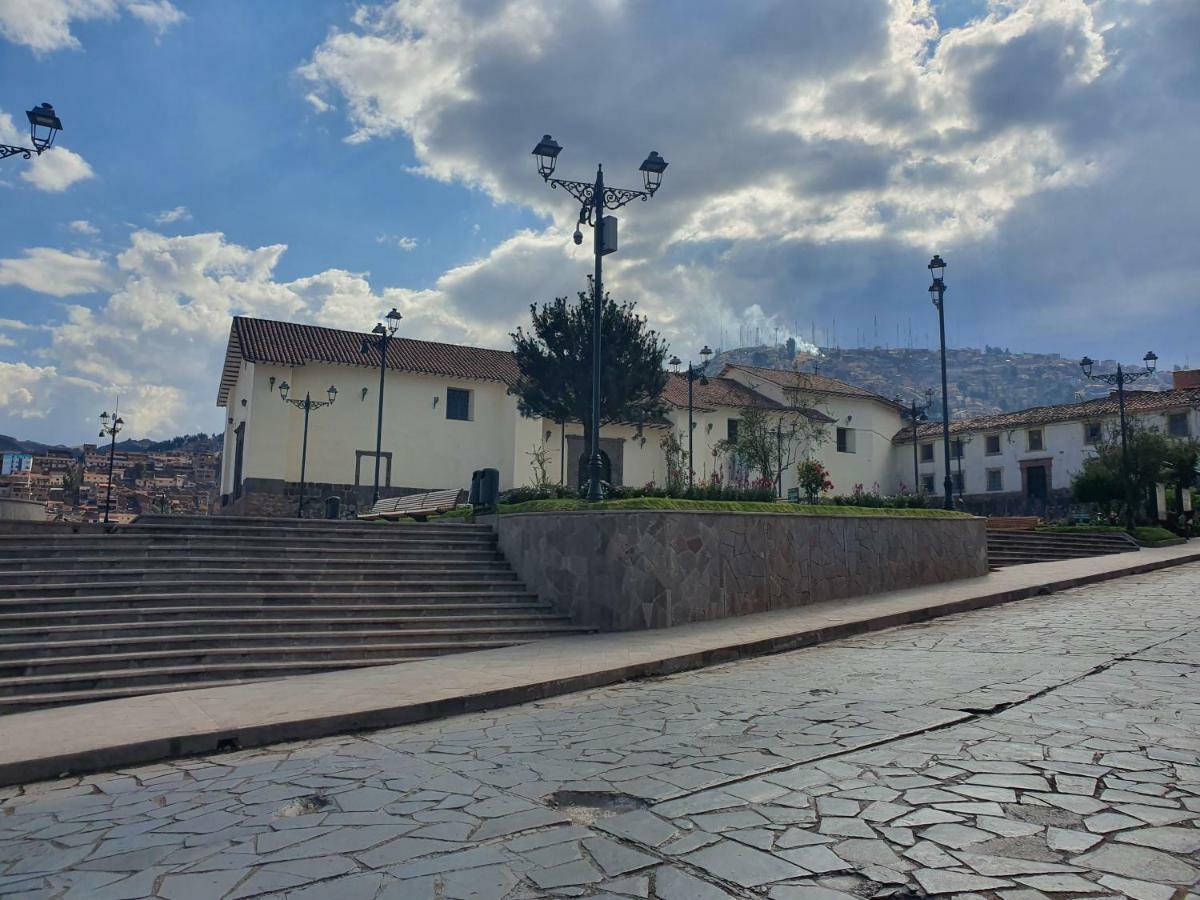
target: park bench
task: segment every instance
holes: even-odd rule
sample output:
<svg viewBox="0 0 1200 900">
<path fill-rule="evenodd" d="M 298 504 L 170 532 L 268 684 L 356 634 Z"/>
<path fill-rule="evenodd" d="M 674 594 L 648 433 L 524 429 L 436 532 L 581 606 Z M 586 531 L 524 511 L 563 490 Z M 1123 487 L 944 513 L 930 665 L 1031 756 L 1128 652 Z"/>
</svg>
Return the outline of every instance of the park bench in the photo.
<svg viewBox="0 0 1200 900">
<path fill-rule="evenodd" d="M 358 518 L 363 520 L 390 519 L 407 517 L 422 521 L 426 520 L 429 516 L 454 510 L 461 505 L 462 492 L 454 489 L 423 492 L 379 501 L 365 513 L 360 514 Z"/>
<path fill-rule="evenodd" d="M 1036 516 L 989 516 L 986 521 L 986 528 L 990 530 L 1006 530 L 1011 531 L 1032 530 L 1037 526 L 1042 524 L 1042 520 Z"/>
</svg>

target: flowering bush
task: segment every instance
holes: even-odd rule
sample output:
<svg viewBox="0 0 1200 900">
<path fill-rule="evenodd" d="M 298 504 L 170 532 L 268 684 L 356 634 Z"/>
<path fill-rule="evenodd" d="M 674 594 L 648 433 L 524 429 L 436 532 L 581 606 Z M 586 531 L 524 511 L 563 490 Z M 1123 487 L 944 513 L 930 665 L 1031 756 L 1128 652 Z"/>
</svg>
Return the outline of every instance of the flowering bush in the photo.
<svg viewBox="0 0 1200 900">
<path fill-rule="evenodd" d="M 805 494 L 809 503 L 816 503 L 819 496 L 834 489 L 834 484 L 830 481 L 828 472 L 820 461 L 812 459 L 808 459 L 801 462 L 797 467 L 798 485 Z"/>
</svg>

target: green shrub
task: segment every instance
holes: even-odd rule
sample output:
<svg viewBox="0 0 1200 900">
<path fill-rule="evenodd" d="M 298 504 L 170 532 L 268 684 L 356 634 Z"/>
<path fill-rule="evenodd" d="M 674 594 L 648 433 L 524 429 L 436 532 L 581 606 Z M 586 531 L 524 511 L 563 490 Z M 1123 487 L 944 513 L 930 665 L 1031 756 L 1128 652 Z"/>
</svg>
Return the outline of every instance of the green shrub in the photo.
<svg viewBox="0 0 1200 900">
<path fill-rule="evenodd" d="M 1155 526 L 1139 526 L 1132 529 L 1132 535 L 1134 539 L 1141 543 L 1154 543 L 1176 539 L 1178 537 L 1174 533 L 1163 528 Z"/>
</svg>

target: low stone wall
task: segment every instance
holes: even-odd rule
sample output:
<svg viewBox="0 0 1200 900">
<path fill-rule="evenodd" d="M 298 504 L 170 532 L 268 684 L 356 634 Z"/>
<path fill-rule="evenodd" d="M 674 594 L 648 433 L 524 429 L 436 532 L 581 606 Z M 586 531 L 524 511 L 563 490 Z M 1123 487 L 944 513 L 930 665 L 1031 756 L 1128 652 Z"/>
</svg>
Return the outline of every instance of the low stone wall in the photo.
<svg viewBox="0 0 1200 900">
<path fill-rule="evenodd" d="M 505 514 L 497 523 L 500 547 L 528 587 L 579 624 L 607 631 L 657 628 L 784 608 L 988 574 L 984 519 L 865 516 L 822 516 L 684 511 L 629 511 Z"/>
<path fill-rule="evenodd" d="M 243 483 L 242 495 L 235 499 L 230 495 L 222 495 L 212 509 L 212 515 L 287 518 L 296 516 L 299 502 L 299 483 L 275 479 L 247 478 Z M 308 482 L 305 486 L 305 518 L 325 518 L 325 499 L 334 495 L 340 499 L 340 514 L 342 518 L 353 518 L 360 510 L 365 511 L 371 504 L 373 486 Z M 379 497 L 383 499 L 421 492 L 426 489 L 410 487 L 380 487 Z"/>
</svg>

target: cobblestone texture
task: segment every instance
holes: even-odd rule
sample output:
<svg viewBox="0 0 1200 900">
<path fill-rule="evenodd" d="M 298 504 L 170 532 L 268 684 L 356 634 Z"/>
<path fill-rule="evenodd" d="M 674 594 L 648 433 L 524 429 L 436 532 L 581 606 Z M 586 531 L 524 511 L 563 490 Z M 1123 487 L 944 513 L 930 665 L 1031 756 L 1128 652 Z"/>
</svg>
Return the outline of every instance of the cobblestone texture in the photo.
<svg viewBox="0 0 1200 900">
<path fill-rule="evenodd" d="M 879 897 L 1200 899 L 1200 566 L 1194 565 L 766 658 L 409 727 L 0 790 L 0 896 L 88 898 L 491 898 L 576 897 L 687 900 Z"/>
</svg>

